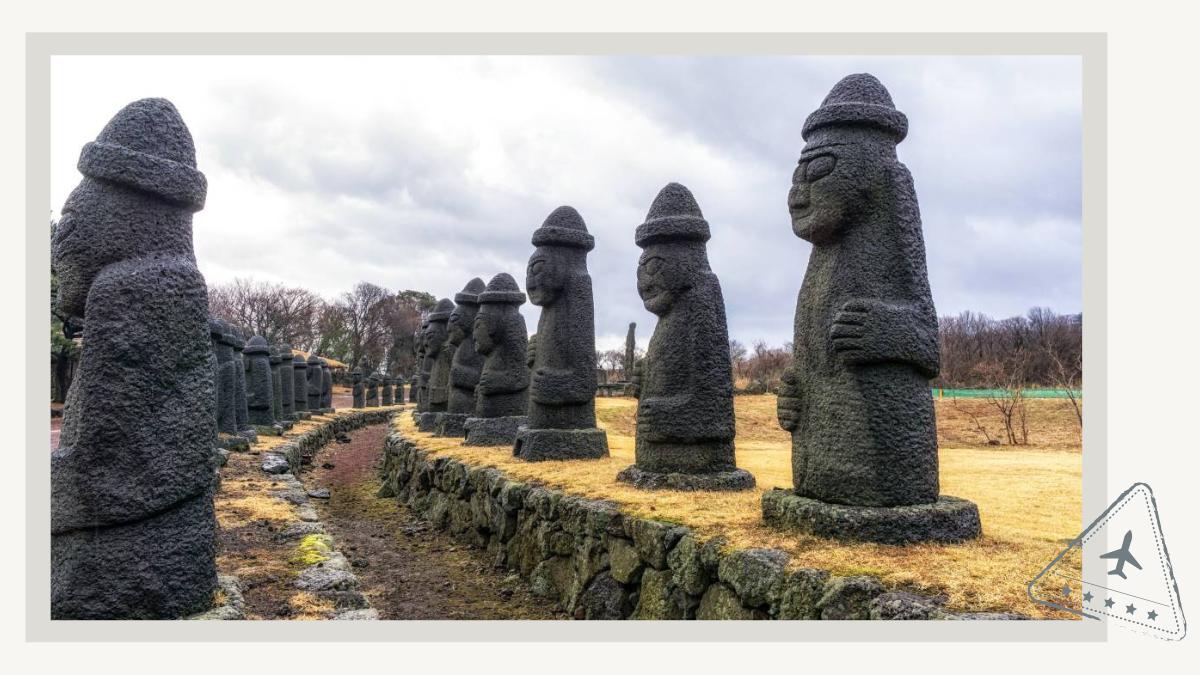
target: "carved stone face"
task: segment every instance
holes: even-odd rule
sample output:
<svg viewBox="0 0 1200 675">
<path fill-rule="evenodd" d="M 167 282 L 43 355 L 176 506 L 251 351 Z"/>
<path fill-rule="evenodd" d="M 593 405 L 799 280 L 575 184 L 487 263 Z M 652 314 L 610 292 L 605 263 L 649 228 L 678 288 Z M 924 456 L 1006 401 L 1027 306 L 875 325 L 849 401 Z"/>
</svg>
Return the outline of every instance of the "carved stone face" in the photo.
<svg viewBox="0 0 1200 675">
<path fill-rule="evenodd" d="M 679 296 L 697 284 L 700 274 L 708 268 L 703 242 L 665 242 L 647 245 L 639 260 L 637 275 L 637 287 L 646 309 L 659 316 L 667 314 Z"/>
<path fill-rule="evenodd" d="M 482 305 L 474 320 L 472 333 L 477 353 L 488 355 L 495 347 L 497 334 L 501 325 L 503 307 L 497 304 L 490 303 Z"/>
<path fill-rule="evenodd" d="M 568 265 L 565 252 L 556 250 L 551 247 L 539 246 L 532 255 L 527 266 L 526 291 L 532 304 L 540 306 L 551 305 L 557 300 L 567 285 Z"/>
<path fill-rule="evenodd" d="M 425 336 L 426 348 L 425 353 L 428 355 L 438 354 L 444 346 L 448 335 L 448 330 L 447 321 L 431 321 L 425 332 Z"/>
<path fill-rule="evenodd" d="M 460 304 L 456 306 L 448 321 L 448 340 L 450 344 L 456 346 L 462 343 L 466 338 L 469 332 L 473 332 L 474 316 L 477 310 L 467 305 Z"/>
<path fill-rule="evenodd" d="M 56 229 L 52 246 L 52 262 L 58 277 L 58 303 L 62 311 L 74 316 L 83 316 L 88 291 L 96 276 L 103 267 L 120 259 L 115 253 L 112 243 L 103 242 L 105 213 L 111 208 L 108 192 L 118 190 L 104 186 L 97 181 L 85 178 L 72 192 L 64 204 Z"/>
<path fill-rule="evenodd" d="M 883 181 L 882 174 L 890 163 L 895 162 L 895 142 L 879 132 L 839 128 L 832 128 L 815 133 L 803 150 L 793 177 L 788 203 L 794 234 L 818 246 L 834 243 L 844 235 L 847 227 L 862 220 L 865 210 L 872 208 L 874 194 Z"/>
</svg>

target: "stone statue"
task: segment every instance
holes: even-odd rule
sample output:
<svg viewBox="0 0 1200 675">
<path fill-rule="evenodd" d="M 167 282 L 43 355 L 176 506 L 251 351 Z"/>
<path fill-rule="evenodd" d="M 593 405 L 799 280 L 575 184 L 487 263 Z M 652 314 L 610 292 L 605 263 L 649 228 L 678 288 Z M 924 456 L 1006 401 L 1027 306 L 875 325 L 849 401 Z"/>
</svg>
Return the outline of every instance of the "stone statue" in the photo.
<svg viewBox="0 0 1200 675">
<path fill-rule="evenodd" d="M 659 317 L 646 354 L 638 408 L 635 447 L 636 464 L 620 472 L 618 479 L 647 489 L 736 490 L 752 488 L 756 483 L 752 474 L 736 467 L 734 447 L 735 427 L 732 390 L 732 375 L 724 303 L 719 282 L 709 265 L 706 248 L 711 230 L 689 189 L 673 182 L 662 189 L 651 206 L 645 222 L 636 229 L 635 241 L 643 250 L 637 270 L 637 287 L 646 309 Z"/>
<path fill-rule="evenodd" d="M 365 407 L 379 407 L 379 382 L 377 374 L 371 374 L 367 380 L 365 399 Z"/>
<path fill-rule="evenodd" d="M 530 381 L 529 370 L 525 362 L 528 338 L 526 325 L 518 307 L 526 301 L 512 275 L 501 273 L 494 277 L 479 296 L 480 308 L 475 320 L 472 333 L 477 352 L 485 356 L 476 390 L 475 414 L 464 422 L 466 445 L 510 445 L 515 441 L 518 428 L 527 423 L 528 389 Z"/>
<path fill-rule="evenodd" d="M 238 432 L 235 407 L 236 403 L 235 390 L 237 383 L 232 343 L 227 337 L 229 330 L 224 321 L 216 318 L 209 318 L 209 324 L 211 341 L 214 349 L 214 384 L 215 398 L 217 402 L 217 428 L 220 433 L 234 435 Z"/>
<path fill-rule="evenodd" d="M 266 340 L 261 336 L 253 336 L 246 345 L 243 353 L 248 362 L 247 371 L 247 401 L 249 420 L 252 425 L 273 426 L 276 421 L 272 410 L 274 385 L 271 372 L 270 351 Z"/>
<path fill-rule="evenodd" d="M 321 363 L 321 359 L 314 353 L 310 353 L 306 362 L 307 367 L 306 370 L 307 404 L 310 411 L 317 413 L 322 409 L 322 399 L 323 381 Z"/>
<path fill-rule="evenodd" d="M 418 430 L 425 432 L 432 432 L 436 430 L 437 414 L 446 412 L 449 398 L 449 379 L 451 362 L 453 351 L 445 348 L 448 335 L 448 320 L 455 307 L 453 302 L 447 298 L 442 298 L 427 317 L 428 324 L 424 332 L 425 347 L 424 360 L 429 371 L 427 394 L 427 407 L 418 419 Z"/>
<path fill-rule="evenodd" d="M 586 262 L 587 253 L 594 247 L 594 240 L 578 212 L 573 207 L 563 206 L 553 211 L 533 234 L 532 243 L 536 248 L 528 263 L 526 286 L 530 301 L 541 308 L 529 392 L 528 426 L 520 429 L 514 445 L 514 456 L 531 461 L 555 459 L 589 459 L 609 456 L 606 432 L 596 428 L 595 403 L 596 381 L 593 292 Z"/>
<path fill-rule="evenodd" d="M 59 447 L 51 453 L 51 617 L 55 619 L 172 619 L 209 609 L 216 590 L 213 490 L 215 465 L 214 371 L 205 280 L 196 266 L 192 240 L 192 214 L 204 206 L 207 179 L 196 169 L 192 137 L 173 105 L 164 99 L 143 99 L 124 107 L 82 151 L 77 167 L 84 177 L 66 201 L 52 241 L 52 264 L 59 278 L 57 303 L 64 314 L 84 319 L 81 357 L 65 408 Z"/>
<path fill-rule="evenodd" d="M 332 400 L 333 392 L 333 381 L 332 372 L 329 364 L 326 359 L 321 359 L 321 408 L 327 412 L 333 412 L 334 408 Z"/>
<path fill-rule="evenodd" d="M 427 358 L 428 341 L 426 335 L 429 325 L 428 314 L 422 316 L 421 324 L 415 336 L 417 348 L 417 361 L 418 373 L 416 381 L 418 390 L 417 395 L 417 408 L 413 411 L 414 419 L 419 419 L 420 414 L 428 411 L 428 393 L 429 379 L 434 361 Z"/>
<path fill-rule="evenodd" d="M 472 330 L 479 308 L 479 294 L 485 290 L 485 283 L 479 278 L 472 278 L 454 298 L 455 308 L 451 314 L 447 324 L 448 333 L 447 344 L 452 352 L 447 410 L 438 420 L 435 433 L 440 436 L 465 437 L 464 423 L 474 413 L 476 401 L 475 390 L 483 363 L 483 357 L 476 351 Z"/>
<path fill-rule="evenodd" d="M 357 370 L 351 371 L 352 387 L 352 408 L 361 408 L 365 407 L 364 396 L 365 392 L 365 388 L 361 371 Z"/>
<path fill-rule="evenodd" d="M 282 403 L 282 388 L 280 376 L 280 365 L 282 357 L 279 345 L 271 345 L 268 349 L 268 359 L 272 381 L 272 415 L 276 422 L 280 423 L 284 422 Z"/>
<path fill-rule="evenodd" d="M 285 420 L 290 421 L 296 419 L 294 386 L 295 382 L 293 352 L 291 344 L 282 344 L 280 348 L 280 368 L 281 409 Z"/>
<path fill-rule="evenodd" d="M 247 362 L 244 356 L 245 339 L 243 331 L 239 328 L 234 326 L 229 326 L 230 332 L 230 338 L 234 352 L 235 398 L 235 408 L 236 422 L 239 435 L 252 441 L 256 440 L 257 436 L 251 425 L 249 418 L 246 384 L 246 378 Z"/>
<path fill-rule="evenodd" d="M 937 318 L 928 283 L 920 216 L 911 174 L 897 159 L 896 146 L 907 134 L 907 117 L 896 109 L 886 88 L 872 75 L 856 74 L 841 80 L 803 126 L 804 146 L 788 197 L 794 234 L 813 244 L 795 315 L 794 355 L 778 400 L 780 425 L 793 433 L 792 458 L 794 492 L 767 492 L 762 503 L 769 523 L 791 525 L 820 535 L 894 543 L 930 540 L 953 541 L 978 536 L 981 528 L 975 504 L 951 497 L 939 497 L 936 427 L 929 381 L 939 370 Z"/>
<path fill-rule="evenodd" d="M 631 377 L 628 391 L 630 396 L 640 400 L 644 369 L 644 359 L 634 359 Z"/>
<path fill-rule="evenodd" d="M 384 375 L 381 382 L 381 405 L 386 406 L 391 406 L 394 402 L 393 380 L 389 375 Z"/>
<path fill-rule="evenodd" d="M 632 381 L 632 376 L 636 352 L 636 339 L 635 335 L 636 327 L 636 322 L 631 322 L 629 325 L 626 338 L 624 356 L 622 365 L 624 378 L 627 381 Z"/>
<path fill-rule="evenodd" d="M 293 357 L 293 395 L 294 407 L 296 411 L 302 418 L 306 419 L 309 417 L 308 408 L 308 376 L 307 372 L 308 368 L 306 359 L 298 354 Z"/>
</svg>

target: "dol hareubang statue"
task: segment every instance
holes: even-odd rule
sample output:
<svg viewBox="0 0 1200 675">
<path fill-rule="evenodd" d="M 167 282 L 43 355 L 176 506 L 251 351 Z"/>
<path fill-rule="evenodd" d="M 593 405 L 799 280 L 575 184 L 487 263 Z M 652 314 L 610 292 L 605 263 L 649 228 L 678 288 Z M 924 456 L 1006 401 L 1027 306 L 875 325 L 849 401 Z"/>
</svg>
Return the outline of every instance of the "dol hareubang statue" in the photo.
<svg viewBox="0 0 1200 675">
<path fill-rule="evenodd" d="M 449 379 L 452 351 L 447 349 L 448 325 L 449 318 L 455 307 L 453 301 L 443 297 L 427 316 L 428 324 L 423 332 L 425 345 L 424 360 L 429 370 L 426 411 L 417 417 L 418 429 L 424 432 L 433 432 L 436 428 L 437 416 L 447 411 L 449 396 Z"/>
<path fill-rule="evenodd" d="M 734 448 L 735 429 L 732 376 L 724 302 L 719 282 L 709 265 L 706 246 L 711 231 L 689 189 L 673 182 L 664 187 L 655 198 L 644 223 L 636 228 L 635 241 L 644 251 L 638 263 L 637 284 L 646 309 L 659 317 L 646 354 L 637 413 L 635 449 L 636 463 L 619 473 L 617 478 L 645 489 L 736 490 L 753 488 L 756 479 L 749 472 L 736 468 Z"/>
<path fill-rule="evenodd" d="M 479 296 L 481 306 L 473 327 L 473 334 L 476 350 L 485 357 L 476 391 L 476 413 L 464 423 L 466 445 L 511 445 L 515 440 L 518 428 L 526 424 L 530 376 L 525 361 L 528 342 L 527 328 L 518 308 L 526 300 L 512 276 L 504 272 L 495 276 Z"/>
<path fill-rule="evenodd" d="M 574 208 L 564 205 L 552 212 L 531 238 L 536 249 L 529 260 L 526 288 L 532 303 L 542 307 L 533 355 L 528 425 L 519 430 L 512 453 L 517 457 L 532 461 L 556 459 L 581 459 L 607 457 L 609 452 L 605 431 L 596 428 L 595 399 L 596 383 L 593 290 L 586 263 L 586 255 L 594 246 L 594 238 L 587 231 L 586 224 Z"/>
<path fill-rule="evenodd" d="M 476 402 L 475 393 L 484 359 L 476 350 L 472 331 L 479 308 L 479 294 L 486 290 L 482 279 L 472 278 L 454 298 L 455 307 L 447 323 L 448 331 L 447 345 L 453 349 L 449 381 L 449 398 L 446 412 L 441 414 L 437 423 L 436 434 L 440 436 L 464 437 L 465 433 L 464 425 L 467 418 L 474 412 Z"/>
<path fill-rule="evenodd" d="M 214 451 L 217 429 L 214 406 L 214 378 L 205 280 L 196 267 L 192 239 L 192 214 L 204 206 L 207 180 L 196 168 L 193 139 L 173 105 L 164 99 L 144 99 L 124 107 L 82 151 L 78 167 L 84 178 L 67 199 L 53 239 L 51 260 L 59 279 L 58 302 L 64 313 L 85 318 L 80 367 L 68 395 L 59 447 L 51 454 L 51 614 L 54 619 L 162 619 L 179 617 L 210 608 L 216 588 L 213 494 Z"/>
<path fill-rule="evenodd" d="M 764 518 L 769 522 L 791 525 L 819 535 L 893 543 L 960 540 L 980 535 L 980 522 L 974 503 L 939 495 L 936 427 L 929 381 L 939 369 L 937 318 L 928 282 L 919 209 L 910 173 L 897 159 L 896 146 L 907 134 L 907 118 L 895 108 L 885 87 L 870 74 L 856 74 L 841 80 L 803 126 L 804 146 L 788 197 L 794 233 L 814 245 L 796 307 L 793 363 L 785 378 L 778 404 L 780 425 L 793 433 L 793 492 L 773 491 L 763 495 Z"/>
</svg>

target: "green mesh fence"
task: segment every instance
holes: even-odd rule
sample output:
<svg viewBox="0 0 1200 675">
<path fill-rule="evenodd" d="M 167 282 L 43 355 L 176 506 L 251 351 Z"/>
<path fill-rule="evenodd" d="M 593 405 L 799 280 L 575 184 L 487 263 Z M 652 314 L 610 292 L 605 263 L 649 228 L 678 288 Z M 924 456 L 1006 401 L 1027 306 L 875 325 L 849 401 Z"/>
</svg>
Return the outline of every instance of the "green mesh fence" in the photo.
<svg viewBox="0 0 1200 675">
<path fill-rule="evenodd" d="M 966 389 L 932 388 L 932 394 L 934 398 L 980 398 L 1003 397 L 1007 396 L 1005 390 L 999 389 Z M 1030 388 L 1023 390 L 1023 397 L 1028 398 L 1044 398 L 1063 399 L 1068 398 L 1068 392 L 1072 393 L 1077 399 L 1082 397 L 1080 390 Z"/>
</svg>

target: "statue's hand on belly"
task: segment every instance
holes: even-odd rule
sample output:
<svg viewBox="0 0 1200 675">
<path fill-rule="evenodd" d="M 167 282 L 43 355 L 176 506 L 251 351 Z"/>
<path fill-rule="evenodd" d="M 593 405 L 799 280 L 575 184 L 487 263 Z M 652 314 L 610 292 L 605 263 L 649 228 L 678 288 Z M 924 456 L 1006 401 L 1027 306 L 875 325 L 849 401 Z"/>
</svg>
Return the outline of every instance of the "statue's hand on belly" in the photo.
<svg viewBox="0 0 1200 675">
<path fill-rule="evenodd" d="M 846 302 L 835 316 L 830 332 L 833 349 L 847 366 L 856 366 L 892 362 L 908 363 L 928 378 L 936 377 L 939 367 L 936 319 L 931 312 L 921 312 L 910 306 L 889 304 L 875 299 L 855 299 Z"/>
<path fill-rule="evenodd" d="M 800 393 L 796 385 L 795 374 L 792 367 L 787 367 L 782 377 L 777 400 L 777 415 L 780 426 L 789 432 L 795 431 L 798 421 L 799 397 Z"/>
</svg>

